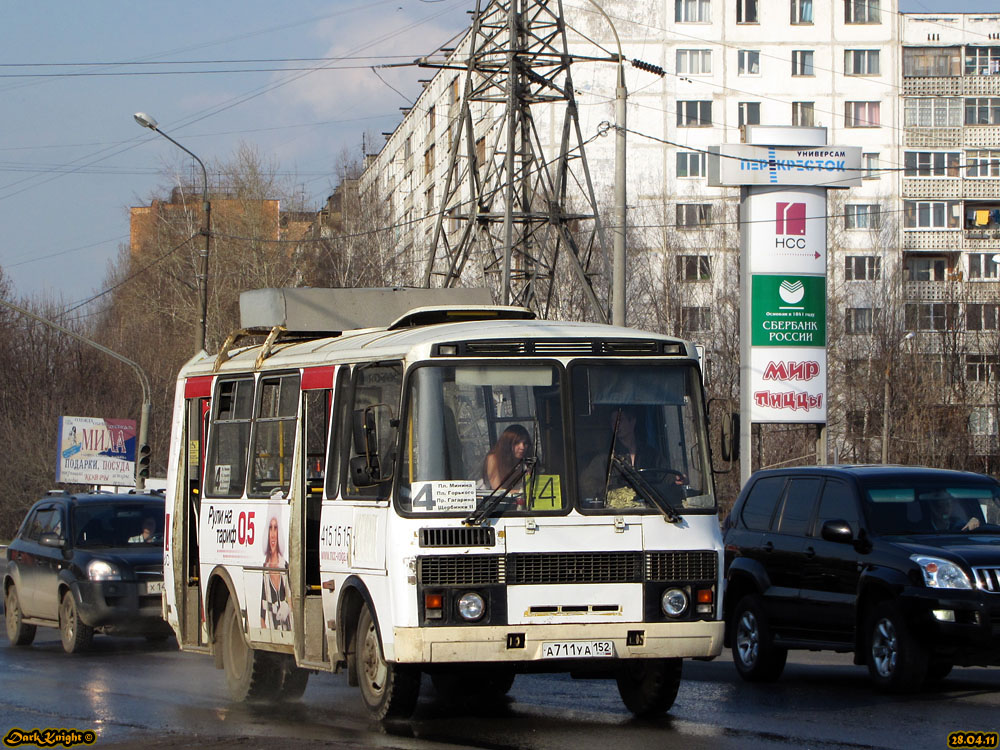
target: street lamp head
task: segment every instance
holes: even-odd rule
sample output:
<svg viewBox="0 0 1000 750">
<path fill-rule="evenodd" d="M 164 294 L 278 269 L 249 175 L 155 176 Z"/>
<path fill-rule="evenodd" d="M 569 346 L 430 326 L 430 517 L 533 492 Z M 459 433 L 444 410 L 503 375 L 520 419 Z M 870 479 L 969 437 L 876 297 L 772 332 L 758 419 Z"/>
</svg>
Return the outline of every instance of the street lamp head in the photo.
<svg viewBox="0 0 1000 750">
<path fill-rule="evenodd" d="M 134 114 L 134 118 L 137 123 L 143 127 L 153 130 L 157 130 L 158 122 L 151 116 L 142 112 L 138 112 Z"/>
<path fill-rule="evenodd" d="M 913 339 L 916 335 L 914 331 L 910 331 L 903 337 L 902 341 L 905 341 Z"/>
</svg>

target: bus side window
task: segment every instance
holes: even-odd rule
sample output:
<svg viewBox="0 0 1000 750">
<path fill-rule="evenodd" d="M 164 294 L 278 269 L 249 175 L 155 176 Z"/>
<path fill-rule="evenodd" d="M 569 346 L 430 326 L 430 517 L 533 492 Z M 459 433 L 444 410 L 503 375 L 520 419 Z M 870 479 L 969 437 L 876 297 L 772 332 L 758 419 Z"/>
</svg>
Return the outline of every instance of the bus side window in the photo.
<svg viewBox="0 0 1000 750">
<path fill-rule="evenodd" d="M 266 497 L 278 492 L 287 497 L 291 480 L 291 472 L 300 389 L 300 379 L 298 373 L 272 377 L 261 377 L 258 384 L 257 410 L 254 421 L 252 454 L 254 458 L 251 468 L 251 496 Z"/>
<path fill-rule="evenodd" d="M 356 486 L 352 473 L 348 471 L 344 488 L 346 497 L 373 499 L 385 499 L 389 497 L 396 456 L 400 397 L 402 377 L 402 367 L 398 364 L 378 364 L 355 368 L 348 426 L 352 425 L 356 412 L 367 412 L 367 418 L 374 420 L 374 433 L 378 440 L 377 450 L 381 476 L 391 478 L 371 485 Z M 343 436 L 349 443 L 348 464 L 362 455 L 351 436 L 351 431 Z"/>
<path fill-rule="evenodd" d="M 220 381 L 210 430 L 210 447 L 206 478 L 207 495 L 223 497 L 240 497 L 245 485 L 252 412 L 254 383 L 252 377 L 237 380 Z"/>
<path fill-rule="evenodd" d="M 332 402 L 332 391 L 328 389 L 303 391 L 305 420 L 305 479 L 308 495 L 321 495 L 326 474 L 326 439 L 329 431 Z"/>
<path fill-rule="evenodd" d="M 328 498 L 332 499 L 338 497 L 341 475 L 342 458 L 349 445 L 350 436 L 348 403 L 351 387 L 350 366 L 344 365 L 339 368 L 335 389 L 335 400 L 333 405 L 332 428 L 330 435 L 326 493 Z"/>
</svg>

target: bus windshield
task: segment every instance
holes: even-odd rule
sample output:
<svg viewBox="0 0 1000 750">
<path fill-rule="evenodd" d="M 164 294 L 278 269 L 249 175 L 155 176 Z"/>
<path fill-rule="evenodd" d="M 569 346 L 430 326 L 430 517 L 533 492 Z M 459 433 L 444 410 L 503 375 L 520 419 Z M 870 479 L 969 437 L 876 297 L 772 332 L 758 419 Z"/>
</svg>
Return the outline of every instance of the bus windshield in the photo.
<svg viewBox="0 0 1000 750">
<path fill-rule="evenodd" d="M 574 507 L 585 513 L 653 513 L 716 509 L 710 483 L 700 385 L 696 368 L 690 365 L 601 363 L 579 363 L 570 367 L 571 388 L 564 385 L 565 371 L 549 363 L 426 365 L 415 368 L 409 380 L 401 457 L 400 511 L 417 514 L 470 514 L 488 507 L 490 515 L 564 513 Z M 566 437 L 572 429 L 575 477 L 571 477 Z M 564 405 L 569 407 L 573 422 L 569 428 L 564 423 Z"/>
<path fill-rule="evenodd" d="M 416 369 L 409 380 L 408 404 L 401 462 L 400 510 L 416 513 L 471 513 L 493 492 L 505 493 L 504 502 L 497 505 L 498 513 L 539 513 L 564 511 L 566 500 L 565 456 L 560 391 L 560 373 L 554 365 L 519 364 L 424 366 Z"/>
<path fill-rule="evenodd" d="M 691 365 L 651 364 L 576 364 L 571 368 L 573 429 L 578 477 L 579 504 L 582 510 L 594 512 L 658 512 L 665 506 L 677 514 L 692 509 L 715 509 L 715 501 L 711 487 L 700 386 L 696 369 Z"/>
</svg>

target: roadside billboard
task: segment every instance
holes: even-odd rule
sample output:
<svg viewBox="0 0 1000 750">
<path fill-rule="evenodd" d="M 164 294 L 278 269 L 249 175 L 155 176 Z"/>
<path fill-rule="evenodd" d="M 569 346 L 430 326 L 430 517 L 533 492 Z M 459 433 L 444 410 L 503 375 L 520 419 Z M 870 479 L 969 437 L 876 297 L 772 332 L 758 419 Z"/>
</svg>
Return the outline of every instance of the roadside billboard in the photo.
<svg viewBox="0 0 1000 750">
<path fill-rule="evenodd" d="M 62 483 L 101 484 L 135 486 L 136 432 L 135 420 L 63 416 L 59 420 L 56 481 Z"/>
</svg>

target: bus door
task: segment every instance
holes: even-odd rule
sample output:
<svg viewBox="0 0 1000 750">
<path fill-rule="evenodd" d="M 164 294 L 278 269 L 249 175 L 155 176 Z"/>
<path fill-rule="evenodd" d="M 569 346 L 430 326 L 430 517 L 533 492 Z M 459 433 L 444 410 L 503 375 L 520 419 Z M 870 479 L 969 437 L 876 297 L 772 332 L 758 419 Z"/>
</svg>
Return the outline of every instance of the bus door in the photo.
<svg viewBox="0 0 1000 750">
<path fill-rule="evenodd" d="M 301 594 L 301 614 L 296 627 L 296 641 L 300 663 L 325 663 L 329 661 L 324 634 L 325 622 L 322 609 L 319 538 L 327 462 L 327 449 L 333 406 L 333 385 L 337 368 L 333 366 L 305 368 L 302 375 L 303 418 L 301 432 L 301 441 L 304 448 L 303 472 L 301 486 L 302 501 L 296 512 L 300 532 L 292 535 L 293 545 L 296 539 L 301 540 L 301 553 L 304 564 L 300 576 L 292 584 L 294 593 Z"/>
<path fill-rule="evenodd" d="M 182 630 L 182 639 L 185 644 L 203 646 L 207 645 L 207 629 L 203 627 L 204 616 L 199 574 L 200 547 L 198 539 L 207 437 L 207 428 L 213 382 L 213 376 L 188 378 L 185 384 L 185 449 L 182 456 L 185 493 L 183 527 L 186 531 L 181 538 L 173 540 L 175 545 L 180 541 L 181 547 L 172 552 L 182 562 L 173 569 L 183 571 L 182 596 L 178 603 L 180 610 L 178 617 Z M 181 512 L 178 507 L 172 512 Z"/>
</svg>

